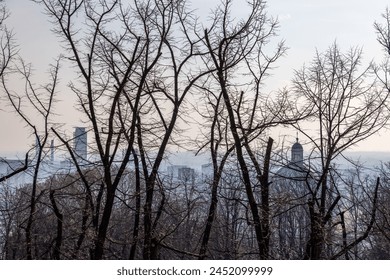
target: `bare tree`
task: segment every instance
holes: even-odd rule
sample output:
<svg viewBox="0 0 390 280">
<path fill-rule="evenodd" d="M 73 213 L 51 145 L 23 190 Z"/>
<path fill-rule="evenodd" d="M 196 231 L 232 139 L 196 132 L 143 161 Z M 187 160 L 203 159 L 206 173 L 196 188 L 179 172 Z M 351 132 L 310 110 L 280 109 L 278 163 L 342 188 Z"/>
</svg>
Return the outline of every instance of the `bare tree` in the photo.
<svg viewBox="0 0 390 280">
<path fill-rule="evenodd" d="M 214 80 L 218 86 L 227 113 L 230 133 L 236 156 L 239 163 L 243 182 L 249 202 L 253 223 L 255 229 L 260 257 L 264 259 L 269 257 L 269 215 L 267 174 L 268 170 L 266 162 L 262 169 L 250 144 L 271 127 L 296 121 L 297 117 L 282 92 L 280 96 L 274 99 L 264 95 L 262 87 L 264 80 L 268 75 L 274 64 L 286 51 L 283 42 L 279 43 L 271 55 L 266 54 L 265 49 L 271 39 L 275 36 L 278 25 L 277 21 L 266 15 L 264 1 L 254 1 L 249 4 L 249 14 L 245 19 L 239 20 L 233 19 L 231 13 L 232 1 L 224 1 L 222 5 L 215 10 L 210 28 L 204 30 L 205 37 L 204 42 L 210 54 L 204 62 L 211 68 L 215 68 Z M 257 180 L 261 186 L 261 204 L 257 199 L 254 190 Z M 250 169 L 253 165 L 256 180 L 251 175 Z M 269 141 L 268 157 L 272 146 L 272 140 Z M 260 204 L 261 213 L 257 210 Z M 290 115 L 285 113 L 290 111 Z"/>
<path fill-rule="evenodd" d="M 200 112 L 202 119 L 207 119 L 210 123 L 208 129 L 204 132 L 206 141 L 206 143 L 202 143 L 199 152 L 209 146 L 211 160 L 212 174 L 205 174 L 205 183 L 210 185 L 211 189 L 211 199 L 209 208 L 205 227 L 202 236 L 202 241 L 199 254 L 201 259 L 206 258 L 207 249 L 214 221 L 217 214 L 218 198 L 218 191 L 225 165 L 230 155 L 234 150 L 234 146 L 227 141 L 226 136 L 228 125 L 227 117 L 225 111 L 225 107 L 222 101 L 222 96 L 220 93 L 217 97 L 209 87 L 210 86 L 204 86 L 200 88 L 206 96 L 211 108 L 207 108 L 204 113 Z"/>
<path fill-rule="evenodd" d="M 376 133 L 386 125 L 389 117 L 386 109 L 388 94 L 378 87 L 375 79 L 370 81 L 369 72 L 369 67 L 359 73 L 359 68 L 361 61 L 361 49 L 354 48 L 345 53 L 341 53 L 337 44 L 333 44 L 325 53 L 318 53 L 309 67 L 304 67 L 296 72 L 293 82 L 295 95 L 300 103 L 304 105 L 304 110 L 310 110 L 309 122 L 295 126 L 299 131 L 309 139 L 309 143 L 313 146 L 310 165 L 314 166 L 318 163 L 316 171 L 318 175 L 315 184 L 309 187 L 310 197 L 309 206 L 311 221 L 311 236 L 307 246 L 307 258 L 314 259 L 321 258 L 325 240 L 325 226 L 329 223 L 336 206 L 341 198 L 337 185 L 332 184 L 331 172 L 334 160 L 346 150 Z M 314 125 L 315 129 L 312 134 L 309 127 Z"/>
<path fill-rule="evenodd" d="M 354 168 L 349 170 L 343 174 L 345 181 L 339 183 L 342 187 L 342 198 L 337 207 L 339 220 L 332 226 L 341 225 L 342 236 L 337 235 L 337 233 L 333 233 L 334 236 L 328 238 L 328 240 L 339 243 L 335 250 L 330 250 L 328 254 L 332 260 L 342 257 L 346 259 L 365 259 L 369 258 L 368 254 L 367 243 L 371 242 L 375 224 L 377 219 L 380 206 L 379 201 L 380 188 L 382 188 L 381 177 L 375 178 L 369 176 L 364 168 L 356 162 Z M 328 247 L 333 247 L 330 243 Z"/>
<path fill-rule="evenodd" d="M 51 119 L 54 97 L 58 83 L 59 59 L 50 71 L 50 82 L 40 88 L 36 87 L 31 79 L 31 65 L 26 64 L 21 60 L 16 66 L 16 71 L 25 81 L 25 89 L 23 93 L 18 93 L 8 88 L 7 81 L 4 74 L 2 77 L 2 84 L 8 100 L 15 112 L 32 132 L 33 135 L 36 140 L 35 152 L 35 157 L 31 163 L 33 167 L 32 184 L 28 218 L 26 228 L 26 255 L 28 260 L 33 258 L 32 248 L 33 244 L 32 235 L 32 230 L 37 200 L 37 188 L 39 177 L 40 166 L 45 156 L 44 150 L 48 142 L 49 136 L 49 128 L 51 125 Z M 32 108 L 34 112 L 29 112 L 28 107 Z M 27 103 L 22 102 L 26 99 Z"/>
<path fill-rule="evenodd" d="M 180 136 L 178 128 L 178 121 L 184 119 L 187 113 L 184 106 L 187 97 L 196 82 L 211 71 L 201 66 L 193 70 L 192 66 L 198 62 L 198 57 L 202 55 L 200 47 L 200 39 L 195 35 L 197 22 L 193 14 L 189 12 L 187 1 L 167 1 L 152 1 L 147 8 L 153 9 L 155 18 L 152 23 L 146 18 L 144 22 L 144 27 L 148 34 L 152 29 L 157 30 L 161 44 L 160 49 L 163 54 L 149 78 L 146 82 L 146 86 L 143 90 L 149 102 L 144 102 L 137 121 L 137 143 L 143 168 L 143 175 L 146 185 L 146 195 L 144 209 L 144 259 L 155 258 L 152 253 L 152 240 L 158 243 L 163 240 L 154 236 L 155 227 L 161 214 L 162 208 L 158 208 L 153 218 L 153 201 L 155 186 L 159 179 L 159 170 L 166 151 L 170 144 L 180 145 L 175 136 Z"/>
<path fill-rule="evenodd" d="M 128 17 L 125 12 L 126 8 L 118 1 L 102 1 L 98 4 L 91 1 L 80 1 L 76 0 L 64 1 L 47 0 L 38 2 L 45 6 L 47 12 L 53 21 L 56 33 L 64 39 L 65 47 L 69 54 L 69 59 L 77 67 L 80 79 L 70 84 L 70 89 L 78 96 L 80 109 L 86 116 L 93 138 L 93 147 L 97 149 L 98 160 L 94 160 L 95 164 L 100 165 L 103 171 L 102 179 L 105 196 L 102 211 L 102 216 L 99 221 L 92 258 L 99 259 L 103 257 L 104 244 L 106 239 L 110 218 L 114 203 L 116 190 L 129 162 L 133 147 L 135 136 L 136 119 L 139 112 L 140 98 L 146 77 L 153 67 L 157 60 L 161 56 L 157 43 L 142 38 L 142 29 L 137 24 L 142 16 L 135 13 L 135 17 Z M 81 177 L 86 177 L 81 162 L 73 155 L 73 160 Z M 109 29 L 110 24 L 122 24 L 125 28 L 116 32 Z M 126 94 L 125 89 L 130 83 L 134 91 L 135 95 Z M 87 22 L 84 26 L 77 26 L 79 15 Z M 117 160 L 121 150 L 125 151 L 121 160 L 117 165 Z M 89 189 L 89 182 L 84 179 L 85 188 Z M 142 14 L 143 10 L 139 8 L 138 12 Z M 130 118 L 124 123 L 123 118 Z M 138 6 L 130 8 L 137 10 Z M 131 82 L 130 76 L 135 76 Z"/>
<path fill-rule="evenodd" d="M 199 52 L 197 46 L 199 39 L 193 35 L 196 21 L 188 11 L 186 1 L 136 1 L 127 6 L 120 1 L 84 1 L 72 0 L 66 1 L 45 0 L 35 1 L 44 5 L 55 26 L 55 31 L 64 41 L 67 53 L 71 54 L 68 58 L 78 68 L 79 80 L 69 85 L 79 100 L 80 109 L 85 115 L 94 138 L 92 147 L 96 148 L 99 161 L 94 161 L 104 169 L 103 176 L 105 198 L 94 250 L 94 258 L 99 259 L 103 257 L 103 252 L 116 191 L 132 154 L 137 150 L 140 161 L 146 190 L 144 203 L 144 258 L 153 258 L 151 251 L 154 227 L 161 213 L 157 213 L 154 221 L 153 212 L 155 185 L 158 180 L 158 172 L 165 153 L 174 133 L 178 119 L 183 117 L 185 112 L 180 110 L 187 94 L 196 80 L 207 72 L 200 69 L 195 71 L 189 67 L 195 63 Z M 86 22 L 85 26 L 78 25 L 80 15 Z M 117 23 L 122 29 L 111 29 Z M 83 168 L 78 168 L 79 173 L 83 176 Z M 74 158 L 75 165 L 81 164 Z"/>
</svg>

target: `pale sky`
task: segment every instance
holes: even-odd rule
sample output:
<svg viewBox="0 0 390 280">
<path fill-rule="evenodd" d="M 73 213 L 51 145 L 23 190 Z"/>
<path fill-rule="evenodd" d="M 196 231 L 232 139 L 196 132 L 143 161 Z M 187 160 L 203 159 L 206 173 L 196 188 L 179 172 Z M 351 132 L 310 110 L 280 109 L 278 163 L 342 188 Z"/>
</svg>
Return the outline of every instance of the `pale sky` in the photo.
<svg viewBox="0 0 390 280">
<path fill-rule="evenodd" d="M 316 49 L 322 52 L 336 40 L 342 50 L 346 50 L 350 47 L 357 46 L 362 47 L 364 56 L 367 62 L 373 59 L 379 62 L 383 57 L 382 50 L 377 42 L 373 25 L 374 21 L 382 21 L 381 15 L 389 4 L 388 0 L 365 1 L 361 0 L 269 0 L 267 6 L 268 14 L 279 18 L 280 24 L 280 40 L 284 39 L 289 49 L 287 55 L 281 59 L 278 64 L 279 68 L 274 71 L 274 75 L 269 81 L 270 87 L 275 89 L 287 84 L 292 77 L 293 69 L 299 69 L 305 63 L 309 63 L 313 57 Z M 31 62 L 36 70 L 35 75 L 36 81 L 44 81 L 47 73 L 48 66 L 61 51 L 57 38 L 51 33 L 47 15 L 43 14 L 42 7 L 29 0 L 5 0 L 11 15 L 6 25 L 15 32 L 15 40 L 19 46 L 20 54 L 26 61 Z M 23 124 L 14 114 L 10 114 L 1 101 L 0 118 L 0 156 L 6 155 L 11 157 L 14 152 L 24 152 L 34 144 L 34 139 L 30 137 Z M 381 135 L 363 143 L 356 150 L 372 150 L 390 151 L 390 133 L 384 131 Z M 205 14 L 219 2 L 219 0 L 192 0 L 193 7 L 199 7 L 199 12 Z M 63 117 L 63 122 L 67 122 L 69 129 L 80 124 L 77 115 Z M 57 113 L 63 115 L 71 109 L 64 106 L 56 108 Z M 240 5 L 245 0 L 235 0 L 237 16 L 240 14 Z M 73 96 L 69 93 L 61 95 L 61 100 L 71 100 Z M 67 83 L 66 77 L 62 77 L 63 85 Z M 70 73 L 70 69 L 63 69 L 64 73 Z"/>
</svg>

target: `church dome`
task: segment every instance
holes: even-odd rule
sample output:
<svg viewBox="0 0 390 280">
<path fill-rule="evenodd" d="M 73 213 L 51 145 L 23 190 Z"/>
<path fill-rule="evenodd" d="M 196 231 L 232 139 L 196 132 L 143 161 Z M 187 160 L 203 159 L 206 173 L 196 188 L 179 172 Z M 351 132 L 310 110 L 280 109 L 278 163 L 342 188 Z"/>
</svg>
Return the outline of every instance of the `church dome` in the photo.
<svg viewBox="0 0 390 280">
<path fill-rule="evenodd" d="M 297 141 L 298 142 L 294 143 L 291 149 L 293 150 L 291 151 L 298 151 L 296 152 L 301 151 L 303 152 L 303 148 L 301 144 Z"/>
<path fill-rule="evenodd" d="M 298 142 L 298 137 L 296 140 L 296 143 L 294 143 L 291 149 L 291 162 L 298 163 L 302 162 L 303 160 L 303 149 L 302 145 Z"/>
</svg>

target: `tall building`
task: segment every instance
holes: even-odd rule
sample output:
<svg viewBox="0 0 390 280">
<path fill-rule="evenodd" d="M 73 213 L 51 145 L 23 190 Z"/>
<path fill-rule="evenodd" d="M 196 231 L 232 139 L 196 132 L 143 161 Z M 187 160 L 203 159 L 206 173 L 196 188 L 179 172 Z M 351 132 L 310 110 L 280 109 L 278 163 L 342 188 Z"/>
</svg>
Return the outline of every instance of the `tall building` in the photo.
<svg viewBox="0 0 390 280">
<path fill-rule="evenodd" d="M 54 140 L 51 140 L 50 151 L 50 161 L 53 162 L 54 162 L 54 152 L 55 154 L 54 148 L 55 150 L 54 145 Z"/>
<path fill-rule="evenodd" d="M 78 157 L 85 160 L 86 158 L 87 160 L 87 133 L 85 128 L 83 127 L 75 127 L 74 136 L 74 151 L 77 157 Z"/>
</svg>

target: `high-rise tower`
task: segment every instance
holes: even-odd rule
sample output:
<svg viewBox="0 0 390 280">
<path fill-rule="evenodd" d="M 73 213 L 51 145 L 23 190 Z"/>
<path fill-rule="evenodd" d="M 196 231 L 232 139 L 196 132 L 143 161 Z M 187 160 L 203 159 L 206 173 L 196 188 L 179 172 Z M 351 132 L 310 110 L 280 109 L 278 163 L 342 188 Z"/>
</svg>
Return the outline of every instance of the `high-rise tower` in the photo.
<svg viewBox="0 0 390 280">
<path fill-rule="evenodd" d="M 74 151 L 77 157 L 78 157 L 85 160 L 86 158 L 87 160 L 87 133 L 85 128 L 83 127 L 75 127 L 74 136 Z"/>
</svg>

